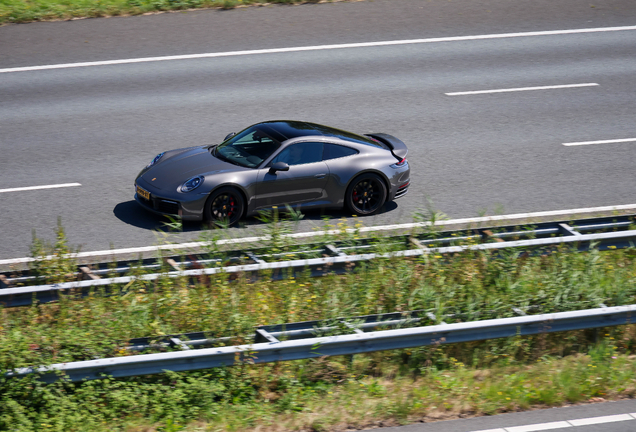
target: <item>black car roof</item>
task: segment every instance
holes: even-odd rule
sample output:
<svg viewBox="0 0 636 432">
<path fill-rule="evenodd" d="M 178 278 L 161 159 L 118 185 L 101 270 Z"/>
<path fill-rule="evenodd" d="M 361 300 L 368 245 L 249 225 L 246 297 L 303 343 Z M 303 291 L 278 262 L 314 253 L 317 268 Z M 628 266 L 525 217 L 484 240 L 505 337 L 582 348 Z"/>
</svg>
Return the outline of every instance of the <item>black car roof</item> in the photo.
<svg viewBox="0 0 636 432">
<path fill-rule="evenodd" d="M 382 144 L 367 137 L 342 130 L 314 123 L 286 120 L 271 121 L 264 122 L 259 125 L 267 129 L 268 133 L 274 138 L 282 141 L 289 139 L 312 135 L 336 137 L 342 139 L 362 144 L 371 145 L 376 147 L 385 148 Z"/>
</svg>

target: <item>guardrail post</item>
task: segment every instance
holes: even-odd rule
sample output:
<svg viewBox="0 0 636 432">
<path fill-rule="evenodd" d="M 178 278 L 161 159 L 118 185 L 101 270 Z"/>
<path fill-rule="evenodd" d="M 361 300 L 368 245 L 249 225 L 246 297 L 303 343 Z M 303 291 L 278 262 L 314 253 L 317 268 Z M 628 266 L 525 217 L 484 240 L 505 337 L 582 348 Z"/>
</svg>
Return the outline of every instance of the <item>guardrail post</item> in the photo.
<svg viewBox="0 0 636 432">
<path fill-rule="evenodd" d="M 185 343 L 179 339 L 174 337 L 171 337 L 170 340 L 171 344 L 175 346 L 179 346 L 182 350 L 190 350 L 191 348 Z"/>
<path fill-rule="evenodd" d="M 582 234 L 575 230 L 567 224 L 563 223 L 559 223 L 558 226 L 561 233 L 566 236 L 582 236 L 580 235 Z"/>
<path fill-rule="evenodd" d="M 257 329 L 256 331 L 257 335 L 259 335 L 266 340 L 272 343 L 280 343 L 280 341 L 265 330 L 263 329 Z M 255 337 L 255 342 L 258 343 L 258 337 Z"/>
<path fill-rule="evenodd" d="M 328 244 L 324 246 L 327 252 L 333 256 L 346 256 L 346 254 L 332 244 Z"/>
<path fill-rule="evenodd" d="M 79 267 L 80 273 L 82 275 L 82 279 L 85 280 L 98 280 L 101 278 L 100 277 L 92 273 L 92 272 L 89 267 L 85 266 L 81 266 L 83 267 Z"/>
<path fill-rule="evenodd" d="M 492 239 L 496 242 L 506 242 L 502 238 L 496 237 L 494 233 L 490 230 L 481 230 L 480 233 L 481 233 L 482 241 L 486 241 Z"/>
<path fill-rule="evenodd" d="M 246 256 L 257 264 L 266 264 L 266 261 L 262 259 L 257 257 L 252 251 L 249 251 L 245 252 L 245 254 Z"/>
<path fill-rule="evenodd" d="M 180 266 L 175 260 L 171 258 L 167 258 L 166 261 L 167 264 L 170 265 L 173 270 L 178 271 L 182 270 Z"/>
</svg>

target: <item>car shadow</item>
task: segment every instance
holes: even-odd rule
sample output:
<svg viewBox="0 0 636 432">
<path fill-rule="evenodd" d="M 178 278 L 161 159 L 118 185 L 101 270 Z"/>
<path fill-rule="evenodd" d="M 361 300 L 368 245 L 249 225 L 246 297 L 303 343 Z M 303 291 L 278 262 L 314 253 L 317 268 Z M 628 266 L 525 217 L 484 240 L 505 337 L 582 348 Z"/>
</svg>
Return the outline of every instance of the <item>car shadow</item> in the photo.
<svg viewBox="0 0 636 432">
<path fill-rule="evenodd" d="M 170 218 L 152 213 L 144 209 L 135 200 L 131 200 L 117 204 L 113 210 L 113 214 L 121 221 L 129 225 L 146 230 L 157 231 L 169 231 Z M 307 220 L 315 222 L 319 222 L 327 218 L 332 220 L 352 217 L 351 213 L 345 210 L 331 209 L 318 209 L 316 210 L 310 210 L 303 213 L 303 220 Z M 182 228 L 182 232 L 190 232 L 205 231 L 209 229 L 208 223 L 198 222 L 184 221 Z M 234 230 L 240 230 L 255 226 L 261 226 L 265 224 L 255 216 L 251 216 L 240 221 L 237 226 L 232 228 Z M 385 204 L 379 214 L 394 211 L 399 206 L 394 202 L 390 202 Z"/>
<path fill-rule="evenodd" d="M 170 231 L 168 225 L 171 221 L 168 217 L 155 214 L 144 210 L 135 200 L 131 200 L 117 204 L 113 210 L 113 214 L 121 221 L 127 224 L 138 228 L 155 231 Z M 204 229 L 204 224 L 198 223 L 183 223 L 183 231 L 199 231 Z"/>
</svg>

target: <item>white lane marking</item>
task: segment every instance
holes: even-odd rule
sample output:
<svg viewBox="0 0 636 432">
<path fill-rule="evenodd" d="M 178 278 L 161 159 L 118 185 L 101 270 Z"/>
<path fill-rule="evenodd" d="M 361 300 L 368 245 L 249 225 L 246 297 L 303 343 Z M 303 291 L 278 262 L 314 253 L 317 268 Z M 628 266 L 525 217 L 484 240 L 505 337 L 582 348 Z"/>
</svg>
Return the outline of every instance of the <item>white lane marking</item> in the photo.
<svg viewBox="0 0 636 432">
<path fill-rule="evenodd" d="M 563 143 L 564 146 L 578 146 L 587 145 L 608 144 L 619 143 L 632 142 L 636 142 L 636 138 L 627 138 L 625 139 L 604 140 L 596 141 L 577 142 Z"/>
<path fill-rule="evenodd" d="M 623 414 L 604 416 L 570 420 L 544 423 L 533 424 L 527 425 L 476 431 L 471 432 L 531 432 L 555 429 L 601 424 L 632 420 L 636 417 L 636 413 L 630 414 Z"/>
<path fill-rule="evenodd" d="M 595 33 L 636 30 L 636 26 L 624 26 L 620 27 L 611 27 L 531 32 L 495 34 L 466 36 L 446 37 L 419 39 L 340 44 L 282 48 L 223 52 L 140 58 L 87 62 L 21 67 L 0 69 L 0 73 L 20 72 L 53 69 L 99 66 L 148 62 L 224 57 L 295 52 L 353 48 L 375 47 L 386 46 L 431 43 L 467 41 L 510 38 Z"/>
<path fill-rule="evenodd" d="M 457 92 L 445 93 L 445 95 L 450 96 L 456 96 L 471 95 L 484 94 L 527 91 L 559 89 L 584 87 L 599 86 L 599 83 L 584 83 L 582 84 L 573 84 L 561 85 L 543 86 L 529 87 L 517 88 L 499 89 L 487 90 L 471 91 Z"/>
<path fill-rule="evenodd" d="M 617 415 L 613 415 L 597 417 L 580 419 L 572 420 L 567 421 L 574 426 L 582 426 L 599 424 L 604 423 L 618 422 L 622 421 L 633 420 L 633 418 L 628 414 L 621 414 Z"/>
<path fill-rule="evenodd" d="M 16 188 L 0 189 L 0 193 L 12 192 L 29 191 L 33 190 L 50 189 L 58 188 L 75 187 L 82 185 L 79 183 L 67 183 L 65 184 L 44 185 L 38 186 L 18 187 Z"/>
<path fill-rule="evenodd" d="M 564 428 L 569 428 L 573 426 L 566 421 L 558 421 L 556 422 L 542 423 L 538 424 L 503 428 L 508 432 L 531 432 L 548 430 Z"/>
<path fill-rule="evenodd" d="M 546 217 L 581 215 L 588 213 L 607 212 L 636 209 L 636 204 L 621 205 L 538 212 L 492 216 L 436 221 L 435 226 L 447 226 L 459 224 L 478 224 L 498 221 L 531 220 L 535 218 Z M 211 244 L 208 242 L 186 242 L 188 243 L 173 244 L 95 251 L 82 252 L 71 255 L 76 258 L 83 258 L 103 256 L 113 256 L 127 254 L 134 254 L 164 250 L 193 249 L 204 247 Z M 429 222 L 414 223 L 361 227 L 358 232 L 405 230 L 432 225 Z M 216 241 L 217 245 L 248 243 L 254 243 L 269 240 L 266 236 L 254 237 L 224 239 Z M 283 237 L 294 238 L 307 238 L 339 233 L 339 230 L 330 230 L 328 231 L 319 231 L 303 232 L 283 235 Z M 24 258 L 2 259 L 0 265 L 12 265 L 33 262 L 35 258 L 29 257 Z M 347 232 L 352 233 L 356 231 L 348 228 Z"/>
</svg>

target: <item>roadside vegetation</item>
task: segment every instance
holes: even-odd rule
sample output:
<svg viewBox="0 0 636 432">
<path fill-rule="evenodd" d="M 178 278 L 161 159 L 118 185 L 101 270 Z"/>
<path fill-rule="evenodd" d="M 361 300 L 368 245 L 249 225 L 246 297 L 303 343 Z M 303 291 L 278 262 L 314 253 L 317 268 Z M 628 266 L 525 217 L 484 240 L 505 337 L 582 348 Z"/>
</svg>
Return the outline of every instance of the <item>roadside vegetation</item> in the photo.
<svg viewBox="0 0 636 432">
<path fill-rule="evenodd" d="M 59 302 L 0 310 L 0 430 L 108 431 L 249 430 L 274 431 L 301 430 L 328 431 L 505 412 L 537 407 L 632 397 L 636 395 L 636 325 L 449 345 L 442 345 L 358 355 L 259 365 L 244 361 L 233 367 L 121 379 L 43 385 L 33 376 L 21 380 L 4 378 L 4 372 L 16 368 L 115 356 L 139 355 L 126 349 L 129 338 L 204 331 L 211 337 L 231 336 L 230 345 L 248 343 L 255 326 L 422 309 L 447 322 L 478 320 L 514 316 L 513 307 L 535 314 L 636 303 L 636 250 L 575 252 L 564 249 L 540 256 L 517 251 L 460 253 L 450 256 L 428 255 L 415 259 L 391 258 L 352 268 L 345 274 L 314 278 L 304 275 L 272 282 L 266 273 L 256 281 L 224 275 L 192 279 L 163 277 L 153 282 L 136 280 L 123 286 L 95 290 L 89 297 L 62 296 Z M 32 268 L 42 284 L 72 280 L 76 263 L 67 254 L 71 251 L 60 224 L 55 241 L 50 244 L 34 236 Z M 294 220 L 284 221 L 276 215 L 263 215 L 263 231 L 271 237 L 263 246 L 274 252 L 293 257 L 303 246 L 282 235 L 292 230 Z M 325 227 L 335 231 L 324 238 L 324 242 L 349 241 L 360 235 L 358 221 L 325 221 Z M 392 250 L 390 240 L 379 236 L 367 239 L 378 250 Z M 206 254 L 221 261 L 226 254 L 212 243 Z M 206 240 L 217 240 L 224 229 L 206 232 Z M 433 245 L 436 231 L 427 232 Z M 165 266 L 162 256 L 156 262 Z"/>
<path fill-rule="evenodd" d="M 246 6 L 261 6 L 275 4 L 290 4 L 317 3 L 321 1 L 335 1 L 333 0 L 101 0 L 97 1 L 91 0 L 0 0 L 0 24 L 15 23 L 24 23 L 36 21 L 68 20 L 75 19 L 136 15 L 194 9 L 203 9 L 207 8 L 228 9 Z"/>
</svg>

